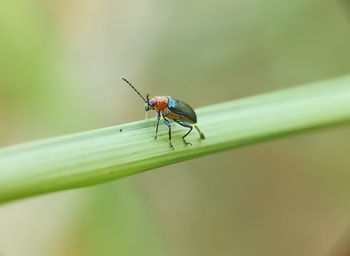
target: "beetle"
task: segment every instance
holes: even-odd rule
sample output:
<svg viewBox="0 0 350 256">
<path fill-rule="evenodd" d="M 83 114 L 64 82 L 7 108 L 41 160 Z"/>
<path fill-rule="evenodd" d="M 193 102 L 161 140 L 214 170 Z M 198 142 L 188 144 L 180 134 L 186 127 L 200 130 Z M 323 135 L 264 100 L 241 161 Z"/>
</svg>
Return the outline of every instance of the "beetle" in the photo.
<svg viewBox="0 0 350 256">
<path fill-rule="evenodd" d="M 186 141 L 185 137 L 192 131 L 194 126 L 198 132 L 201 139 L 205 139 L 205 137 L 196 124 L 197 122 L 197 117 L 195 112 L 192 107 L 185 103 L 179 100 L 177 100 L 169 96 L 155 96 L 150 98 L 147 93 L 146 100 L 137 89 L 125 78 L 121 77 L 121 79 L 127 83 L 143 100 L 145 103 L 145 111 L 154 110 L 157 112 L 157 121 L 155 129 L 155 135 L 154 139 L 157 139 L 158 127 L 161 116 L 169 129 L 169 144 L 172 149 L 174 149 L 171 138 L 171 125 L 169 119 L 171 119 L 175 122 L 184 127 L 189 128 L 189 131 L 181 137 L 186 145 L 192 145 L 191 143 Z"/>
</svg>

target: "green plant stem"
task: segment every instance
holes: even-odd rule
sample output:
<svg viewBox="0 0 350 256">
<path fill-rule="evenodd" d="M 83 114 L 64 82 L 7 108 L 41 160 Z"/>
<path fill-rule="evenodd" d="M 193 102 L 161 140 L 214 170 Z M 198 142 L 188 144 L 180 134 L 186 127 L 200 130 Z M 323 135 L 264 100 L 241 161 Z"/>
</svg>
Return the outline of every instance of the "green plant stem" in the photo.
<svg viewBox="0 0 350 256">
<path fill-rule="evenodd" d="M 186 138 L 194 145 L 190 146 L 184 145 L 181 136 L 188 130 L 176 124 L 172 125 L 173 129 L 173 143 L 176 150 L 170 150 L 168 142 L 168 128 L 164 125 L 160 124 L 158 139 L 153 140 L 155 120 L 147 120 L 91 131 L 33 142 L 0 149 L 0 203 L 15 199 L 43 193 L 92 185 L 120 178 L 159 167 L 209 154 L 277 138 L 299 132 L 342 123 L 350 121 L 350 76 L 336 79 L 283 90 L 197 109 L 198 119 L 198 125 L 206 136 L 206 140 L 200 140 L 196 129 Z"/>
</svg>

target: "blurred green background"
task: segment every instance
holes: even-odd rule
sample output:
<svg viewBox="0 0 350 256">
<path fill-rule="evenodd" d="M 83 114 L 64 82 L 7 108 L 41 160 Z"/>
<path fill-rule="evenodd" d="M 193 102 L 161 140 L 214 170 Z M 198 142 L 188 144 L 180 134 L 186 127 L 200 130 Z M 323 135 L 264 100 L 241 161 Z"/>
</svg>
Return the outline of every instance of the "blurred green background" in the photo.
<svg viewBox="0 0 350 256">
<path fill-rule="evenodd" d="M 350 73 L 350 2 L 346 0 L 331 1 L 317 0 L 278 1 L 274 0 L 163 1 L 59 0 L 1 0 L 0 6 L 0 147 L 32 140 L 130 122 L 144 118 L 143 103 L 118 77 L 125 76 L 142 92 L 154 95 L 169 95 L 199 107 Z M 332 255 L 350 224 L 349 184 L 350 180 L 350 127 L 343 126 L 331 130 L 315 132 L 184 162 L 97 186 L 61 192 L 7 204 L 0 207 L 0 255 L 22 256 L 97 255 Z"/>
</svg>

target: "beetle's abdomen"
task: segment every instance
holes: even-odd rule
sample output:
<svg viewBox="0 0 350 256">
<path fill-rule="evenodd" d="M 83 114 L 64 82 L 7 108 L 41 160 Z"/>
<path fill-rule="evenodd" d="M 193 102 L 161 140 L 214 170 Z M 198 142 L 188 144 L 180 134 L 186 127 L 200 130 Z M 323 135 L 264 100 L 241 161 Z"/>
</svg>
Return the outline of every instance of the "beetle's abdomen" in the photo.
<svg viewBox="0 0 350 256">
<path fill-rule="evenodd" d="M 167 117 L 171 119 L 175 119 L 181 121 L 185 121 L 190 123 L 193 124 L 197 122 L 197 117 L 192 107 L 185 103 L 181 101 L 172 98 L 168 96 L 168 104 L 169 112 Z"/>
<path fill-rule="evenodd" d="M 153 106 L 154 108 L 159 110 L 161 111 L 167 108 L 168 106 L 168 98 L 164 96 L 156 96 L 154 97 L 149 101 L 155 100 L 154 101 L 154 106 Z"/>
</svg>

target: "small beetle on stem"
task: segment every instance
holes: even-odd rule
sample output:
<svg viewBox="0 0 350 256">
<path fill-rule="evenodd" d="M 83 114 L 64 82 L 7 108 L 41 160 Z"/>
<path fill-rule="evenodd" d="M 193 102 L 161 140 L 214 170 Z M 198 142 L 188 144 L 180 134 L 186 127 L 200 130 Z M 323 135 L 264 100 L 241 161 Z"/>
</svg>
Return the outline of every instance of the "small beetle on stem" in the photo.
<svg viewBox="0 0 350 256">
<path fill-rule="evenodd" d="M 169 144 L 172 149 L 174 149 L 171 139 L 171 126 L 170 122 L 168 118 L 173 120 L 182 126 L 189 128 L 189 130 L 183 137 L 182 135 L 183 140 L 186 145 L 193 145 L 185 140 L 185 138 L 192 130 L 194 126 L 199 134 L 201 139 L 205 139 L 205 136 L 195 124 L 197 123 L 197 117 L 192 107 L 185 103 L 181 101 L 174 99 L 169 96 L 154 96 L 151 99 L 147 93 L 146 99 L 142 96 L 138 90 L 126 79 L 121 77 L 121 79 L 125 81 L 143 100 L 145 103 L 145 110 L 148 111 L 152 109 L 157 112 L 157 121 L 155 131 L 155 139 L 157 139 L 157 135 L 158 131 L 159 121 L 162 115 L 165 124 L 169 127 Z"/>
</svg>

